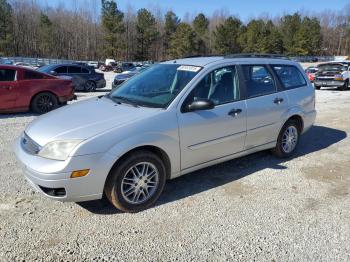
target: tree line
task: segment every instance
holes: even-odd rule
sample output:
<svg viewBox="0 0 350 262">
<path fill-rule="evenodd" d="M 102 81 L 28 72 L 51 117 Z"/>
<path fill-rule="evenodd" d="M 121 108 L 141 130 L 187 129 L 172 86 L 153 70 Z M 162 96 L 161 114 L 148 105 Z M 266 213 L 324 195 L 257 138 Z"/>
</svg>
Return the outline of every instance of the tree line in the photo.
<svg viewBox="0 0 350 262">
<path fill-rule="evenodd" d="M 231 54 L 244 52 L 275 53 L 296 56 L 331 55 L 350 55 L 350 4 L 337 12 L 332 11 L 310 14 L 303 12 L 288 14 L 278 17 L 260 17 L 244 22 L 237 17 L 229 14 L 224 10 L 215 11 L 210 17 L 202 13 L 192 16 L 188 14 L 181 20 L 172 10 L 163 12 L 159 7 L 155 7 L 151 10 L 144 8 L 136 11 L 131 5 L 124 10 L 119 10 L 116 0 L 72 0 L 70 8 L 66 8 L 63 4 L 53 7 L 44 6 L 33 0 L 0 0 L 0 56 L 19 56 L 57 58 L 77 60 L 99 60 L 105 58 L 114 58 L 119 60 L 140 61 L 151 60 L 156 61 L 196 55 Z M 101 5 L 101 9 L 96 8 Z"/>
</svg>

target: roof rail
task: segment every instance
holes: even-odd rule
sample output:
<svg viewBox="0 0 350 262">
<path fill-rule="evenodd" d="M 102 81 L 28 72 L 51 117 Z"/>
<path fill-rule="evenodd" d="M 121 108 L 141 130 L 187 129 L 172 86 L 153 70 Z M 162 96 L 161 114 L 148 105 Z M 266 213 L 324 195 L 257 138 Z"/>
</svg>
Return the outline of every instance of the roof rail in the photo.
<svg viewBox="0 0 350 262">
<path fill-rule="evenodd" d="M 225 58 L 264 58 L 279 59 L 283 59 L 290 60 L 289 57 L 279 54 L 268 54 L 250 53 L 239 53 L 241 54 L 236 54 L 226 55 Z"/>
</svg>

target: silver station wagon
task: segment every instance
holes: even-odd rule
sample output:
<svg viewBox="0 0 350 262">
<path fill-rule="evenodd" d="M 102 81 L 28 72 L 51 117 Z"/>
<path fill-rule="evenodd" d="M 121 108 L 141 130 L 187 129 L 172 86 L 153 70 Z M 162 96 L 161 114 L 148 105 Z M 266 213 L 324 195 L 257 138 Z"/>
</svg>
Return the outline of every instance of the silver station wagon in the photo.
<svg viewBox="0 0 350 262">
<path fill-rule="evenodd" d="M 315 104 L 315 91 L 299 64 L 282 57 L 263 55 L 236 55 L 227 56 L 188 58 L 169 61 L 155 65 L 121 85 L 119 88 L 104 96 L 96 97 L 61 108 L 37 118 L 25 130 L 15 143 L 15 152 L 23 168 L 25 176 L 31 185 L 48 197 L 56 200 L 77 202 L 100 199 L 105 195 L 115 207 L 127 212 L 137 212 L 154 204 L 161 194 L 166 181 L 202 168 L 269 148 L 279 157 L 290 157 L 296 149 L 300 136 L 312 126 L 316 117 Z"/>
</svg>

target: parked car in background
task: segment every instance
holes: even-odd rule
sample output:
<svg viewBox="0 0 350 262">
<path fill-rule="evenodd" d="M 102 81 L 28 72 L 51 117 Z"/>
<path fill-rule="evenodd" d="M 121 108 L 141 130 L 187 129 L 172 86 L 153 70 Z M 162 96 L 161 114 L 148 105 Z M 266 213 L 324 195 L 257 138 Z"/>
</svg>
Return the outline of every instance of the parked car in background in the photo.
<svg viewBox="0 0 350 262">
<path fill-rule="evenodd" d="M 34 67 L 28 63 L 22 62 L 18 62 L 14 64 L 16 66 L 20 66 L 28 68 L 33 69 Z"/>
<path fill-rule="evenodd" d="M 134 76 L 144 71 L 150 67 L 148 64 L 147 66 L 143 66 L 139 68 L 137 67 L 134 69 L 130 71 L 125 71 L 121 73 L 117 74 L 116 75 L 112 83 L 112 89 L 118 88 L 120 85 Z"/>
<path fill-rule="evenodd" d="M 119 88 L 104 96 L 79 102 L 38 118 L 28 126 L 15 143 L 15 153 L 25 171 L 25 176 L 32 186 L 50 198 L 61 201 L 74 201 L 79 202 L 101 198 L 105 195 L 115 207 L 128 212 L 136 212 L 144 209 L 155 203 L 161 194 L 167 179 L 171 179 L 202 168 L 259 151 L 270 149 L 279 157 L 291 157 L 297 148 L 300 136 L 312 126 L 316 117 L 315 104 L 315 90 L 299 64 L 290 60 L 273 58 L 266 55 L 262 58 L 252 56 L 243 55 L 239 56 L 187 58 L 164 62 L 156 65 L 126 82 Z"/>
<path fill-rule="evenodd" d="M 316 74 L 318 70 L 318 68 L 316 67 L 308 67 L 305 71 L 306 74 L 311 82 L 313 82 L 315 78 Z"/>
<path fill-rule="evenodd" d="M 93 91 L 100 88 L 104 88 L 106 85 L 106 81 L 103 73 L 97 73 L 93 68 L 79 65 L 71 64 L 56 64 L 54 65 L 49 65 L 39 68 L 38 71 L 46 73 L 51 75 L 58 76 L 67 76 L 72 77 L 75 90 L 80 91 Z"/>
<path fill-rule="evenodd" d="M 326 87 L 337 88 L 341 90 L 346 90 L 350 88 L 350 62 L 345 61 L 343 62 L 330 62 L 318 65 L 318 71 L 316 74 L 314 81 L 314 85 L 316 89 L 321 89 L 321 87 Z"/>
<path fill-rule="evenodd" d="M 132 71 L 136 69 L 136 67 L 133 63 L 129 62 L 125 62 L 121 63 L 114 68 L 114 72 L 119 73 L 121 73 L 125 71 Z"/>
<path fill-rule="evenodd" d="M 114 89 L 121 85 L 123 83 L 128 80 L 132 77 L 139 73 L 139 71 L 135 69 L 131 71 L 126 71 L 122 73 L 117 74 L 114 79 L 112 83 L 112 89 Z"/>
<path fill-rule="evenodd" d="M 0 64 L 7 65 L 13 65 L 13 61 L 10 60 L 6 58 L 0 58 Z"/>
<path fill-rule="evenodd" d="M 66 79 L 62 79 L 26 68 L 22 67 L 0 65 L 0 113 L 11 112 L 21 112 L 31 110 L 36 113 L 42 114 L 50 111 L 62 105 L 75 98 L 72 80 Z"/>
<path fill-rule="evenodd" d="M 86 64 L 88 64 L 88 66 L 95 68 L 93 69 L 98 69 L 99 67 L 99 62 L 97 61 L 90 61 Z"/>
</svg>

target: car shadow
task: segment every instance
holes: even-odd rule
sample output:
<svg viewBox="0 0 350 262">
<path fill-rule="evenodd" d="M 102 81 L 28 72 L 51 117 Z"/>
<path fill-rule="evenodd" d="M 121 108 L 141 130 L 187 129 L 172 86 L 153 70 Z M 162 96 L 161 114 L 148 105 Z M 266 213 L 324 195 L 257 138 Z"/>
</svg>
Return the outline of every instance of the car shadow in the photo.
<svg viewBox="0 0 350 262">
<path fill-rule="evenodd" d="M 20 113 L 0 113 L 0 119 L 19 118 L 22 117 L 35 117 L 40 115 L 38 114 L 37 114 L 30 112 L 22 112 Z"/>
<path fill-rule="evenodd" d="M 156 204 L 158 206 L 182 199 L 229 183 L 255 173 L 257 171 L 262 170 L 267 168 L 272 169 L 283 170 L 288 168 L 283 164 L 299 157 L 325 149 L 332 145 L 337 143 L 347 137 L 347 133 L 341 130 L 320 126 L 314 126 L 301 137 L 299 146 L 294 156 L 288 159 L 280 159 L 274 156 L 268 151 L 263 151 L 215 165 L 180 177 L 167 182 L 164 191 Z M 95 214 L 108 215 L 122 213 L 114 208 L 106 199 L 101 200 L 91 201 L 77 204 Z"/>
</svg>

